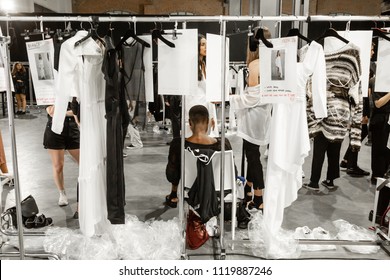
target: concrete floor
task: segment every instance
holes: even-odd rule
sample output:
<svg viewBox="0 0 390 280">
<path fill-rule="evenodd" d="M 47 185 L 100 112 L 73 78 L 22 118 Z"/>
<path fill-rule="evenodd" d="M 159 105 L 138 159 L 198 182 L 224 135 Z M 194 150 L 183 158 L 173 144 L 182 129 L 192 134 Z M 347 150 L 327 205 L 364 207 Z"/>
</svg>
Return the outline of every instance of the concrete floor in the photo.
<svg viewBox="0 0 390 280">
<path fill-rule="evenodd" d="M 40 212 L 53 219 L 55 226 L 73 228 L 78 228 L 78 221 L 72 218 L 73 214 L 76 209 L 76 184 L 78 172 L 78 167 L 67 154 L 65 160 L 65 183 L 70 205 L 63 207 L 57 206 L 58 192 L 53 181 L 50 158 L 42 144 L 43 134 L 46 122 L 46 115 L 44 109 L 30 108 L 30 113 L 23 116 L 16 116 L 15 123 L 20 187 L 23 198 L 30 194 L 34 196 L 39 207 Z M 372 225 L 367 219 L 369 211 L 373 208 L 374 194 L 374 188 L 369 181 L 369 177 L 355 178 L 348 176 L 345 172 L 341 172 L 341 177 L 334 182 L 339 187 L 335 190 L 326 194 L 317 194 L 302 188 L 299 192 L 298 200 L 285 210 L 283 229 L 295 230 L 296 227 L 307 226 L 312 229 L 320 226 L 329 231 L 333 235 L 337 233 L 332 222 L 338 219 L 343 219 L 351 223 L 367 228 Z M 145 132 L 141 133 L 144 144 L 142 149 L 127 151 L 128 157 L 124 159 L 126 182 L 126 213 L 136 215 L 142 220 L 147 220 L 151 218 L 169 220 L 178 215 L 178 209 L 172 209 L 164 207 L 163 202 L 166 194 L 170 193 L 170 186 L 165 177 L 165 168 L 169 146 L 165 144 L 172 136 L 165 133 L 155 134 L 150 123 Z M 352 253 L 338 245 L 336 251 L 302 252 L 300 258 L 335 258 L 358 259 L 362 258 L 377 259 L 390 259 L 388 255 L 382 250 L 375 254 L 365 255 Z M 218 257 L 218 239 L 210 239 L 204 246 L 197 250 L 188 252 L 189 259 L 212 259 Z M 245 244 L 237 243 L 232 251 L 231 246 L 227 246 L 227 259 L 247 259 L 254 258 L 251 250 Z M 12 170 L 11 143 L 7 117 L 2 117 L 0 123 L 9 168 Z M 233 146 L 236 164 L 240 170 L 242 140 L 229 132 L 228 137 Z M 2 211 L 14 205 L 14 189 L 5 186 L 1 197 L 2 205 Z M 359 157 L 359 166 L 366 170 L 370 170 L 370 147 L 363 144 Z M 307 182 L 310 175 L 311 155 L 304 164 L 304 171 L 307 176 L 303 181 Z M 238 229 L 238 237 L 247 237 L 246 231 Z M 266 159 L 263 155 L 265 147 L 261 147 L 262 161 L 266 169 Z M 342 148 L 342 156 L 347 148 L 346 140 Z M 227 225 L 227 242 L 230 235 L 229 225 Z M 323 179 L 325 179 L 326 161 L 323 170 Z"/>
</svg>

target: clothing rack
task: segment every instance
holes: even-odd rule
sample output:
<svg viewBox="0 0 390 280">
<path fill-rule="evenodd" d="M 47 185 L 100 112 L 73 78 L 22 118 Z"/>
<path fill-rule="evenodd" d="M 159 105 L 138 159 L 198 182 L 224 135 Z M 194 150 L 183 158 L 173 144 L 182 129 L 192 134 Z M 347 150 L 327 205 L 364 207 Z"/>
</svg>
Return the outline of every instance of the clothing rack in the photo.
<svg viewBox="0 0 390 280">
<path fill-rule="evenodd" d="M 103 15 L 98 17 L 100 22 L 133 22 L 134 24 L 138 22 L 179 22 L 183 23 L 183 28 L 186 29 L 186 22 L 220 22 L 221 48 L 221 57 L 223 62 L 226 57 L 226 22 L 252 21 L 260 23 L 265 21 L 286 22 L 294 22 L 345 21 L 377 21 L 386 22 L 390 21 L 390 16 L 347 16 L 343 15 L 325 16 L 293 16 L 291 15 L 271 16 L 169 16 L 112 16 Z M 8 27 L 8 22 L 34 22 L 38 21 L 42 23 L 45 22 L 93 22 L 93 16 L 20 16 L 14 14 L 8 15 L 0 16 L 0 22 L 7 22 L 7 36 L 0 37 L 0 41 L 2 48 L 6 52 L 3 56 L 5 62 L 6 76 L 10 74 L 9 64 L 8 46 L 10 42 Z M 12 140 L 11 142 L 15 180 L 15 189 L 17 216 L 18 221 L 22 220 L 20 205 L 20 191 L 17 158 L 12 97 L 10 80 L 6 78 L 7 82 L 7 101 L 9 117 L 9 127 Z M 221 153 L 221 203 L 223 203 L 224 164 L 225 160 L 224 152 L 225 148 L 225 94 L 222 94 Z M 184 153 L 182 153 L 181 158 L 182 165 L 181 170 L 181 176 L 179 213 L 181 225 L 184 224 L 183 208 L 184 208 L 184 166 Z M 224 217 L 223 207 L 221 207 L 221 235 L 220 239 L 221 249 L 220 255 L 222 260 L 226 257 L 224 239 L 224 230 L 223 225 Z M 23 227 L 19 225 L 18 229 L 20 257 L 22 260 L 26 256 L 23 244 Z M 221 84 L 222 88 L 226 88 L 225 71 L 225 67 L 222 67 Z M 184 151 L 184 133 L 182 133 L 181 147 Z M 182 259 L 185 256 L 185 238 L 184 239 Z M 182 103 L 182 116 L 184 116 L 185 103 Z M 183 236 L 185 237 L 185 229 L 182 227 Z M 184 122 L 182 122 L 182 131 L 184 131 Z"/>
</svg>

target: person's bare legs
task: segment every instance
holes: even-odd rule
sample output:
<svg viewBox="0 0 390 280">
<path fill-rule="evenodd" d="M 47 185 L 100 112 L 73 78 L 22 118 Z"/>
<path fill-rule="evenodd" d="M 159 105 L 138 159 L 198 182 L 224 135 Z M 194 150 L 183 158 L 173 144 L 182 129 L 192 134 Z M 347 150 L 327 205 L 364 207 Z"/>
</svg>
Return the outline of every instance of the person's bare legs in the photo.
<svg viewBox="0 0 390 280">
<path fill-rule="evenodd" d="M 50 155 L 52 163 L 52 169 L 53 173 L 54 181 L 60 194 L 60 197 L 58 203 L 59 206 L 64 206 L 68 205 L 68 201 L 65 193 L 64 184 L 63 168 L 64 164 L 64 156 L 65 150 L 58 150 L 48 149 L 48 151 Z"/>
<path fill-rule="evenodd" d="M 27 102 L 26 101 L 26 95 L 24 94 L 20 94 L 21 102 L 21 111 L 25 113 L 26 111 Z"/>
<path fill-rule="evenodd" d="M 17 112 L 20 112 L 22 109 L 22 99 L 21 94 L 15 94 L 15 97 L 17 102 L 16 106 L 17 104 Z"/>
</svg>

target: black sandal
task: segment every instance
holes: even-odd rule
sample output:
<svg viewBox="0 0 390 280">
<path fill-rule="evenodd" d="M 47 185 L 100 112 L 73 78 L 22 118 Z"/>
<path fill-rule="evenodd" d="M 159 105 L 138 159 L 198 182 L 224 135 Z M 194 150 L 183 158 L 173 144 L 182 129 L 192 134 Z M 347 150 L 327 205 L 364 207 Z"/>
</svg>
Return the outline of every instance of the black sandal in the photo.
<svg viewBox="0 0 390 280">
<path fill-rule="evenodd" d="M 253 209 L 257 209 L 258 210 L 263 211 L 263 210 L 262 206 L 260 209 L 260 205 L 261 207 L 263 203 L 263 196 L 258 196 L 254 195 L 253 201 L 250 201 L 247 205 L 247 206 L 249 210 Z"/>
<path fill-rule="evenodd" d="M 33 215 L 35 216 L 26 219 L 24 223 L 25 227 L 29 229 L 34 228 L 39 228 L 51 225 L 53 221 L 52 218 L 46 218 L 44 214 L 43 214 L 39 216 Z"/>
<path fill-rule="evenodd" d="M 170 207 L 173 208 L 177 208 L 177 201 L 172 201 L 172 199 L 177 198 L 177 192 L 171 192 L 170 194 L 165 197 L 165 205 Z"/>
</svg>

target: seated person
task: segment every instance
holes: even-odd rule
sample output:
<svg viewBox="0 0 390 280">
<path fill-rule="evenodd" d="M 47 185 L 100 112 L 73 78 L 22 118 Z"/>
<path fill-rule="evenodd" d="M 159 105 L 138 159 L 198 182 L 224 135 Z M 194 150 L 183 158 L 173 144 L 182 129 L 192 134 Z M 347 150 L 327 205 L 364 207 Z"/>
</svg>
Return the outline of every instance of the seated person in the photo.
<svg viewBox="0 0 390 280">
<path fill-rule="evenodd" d="M 185 148 L 189 147 L 192 149 L 209 149 L 217 151 L 221 151 L 221 138 L 216 138 L 208 136 L 209 114 L 207 108 L 202 105 L 194 105 L 189 112 L 189 125 L 193 135 L 185 139 Z M 166 175 L 167 179 L 172 185 L 170 194 L 166 196 L 165 206 L 166 205 L 172 208 L 176 208 L 178 200 L 177 194 L 177 190 L 180 179 L 181 171 L 181 138 L 175 138 L 171 141 L 168 158 L 168 163 L 166 167 Z M 228 139 L 225 139 L 225 150 L 233 150 Z"/>
</svg>

